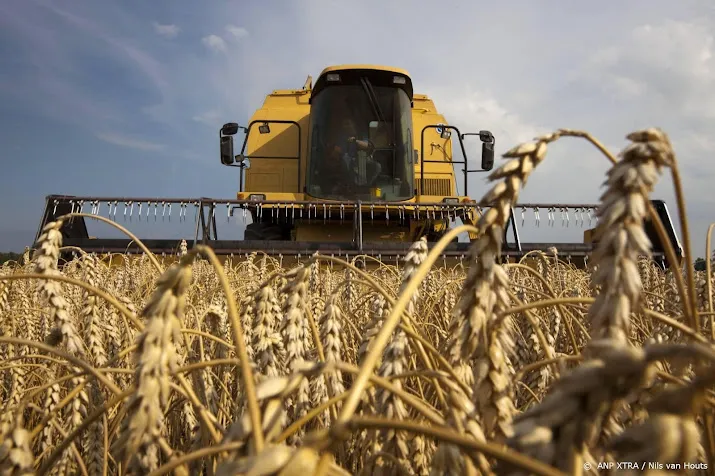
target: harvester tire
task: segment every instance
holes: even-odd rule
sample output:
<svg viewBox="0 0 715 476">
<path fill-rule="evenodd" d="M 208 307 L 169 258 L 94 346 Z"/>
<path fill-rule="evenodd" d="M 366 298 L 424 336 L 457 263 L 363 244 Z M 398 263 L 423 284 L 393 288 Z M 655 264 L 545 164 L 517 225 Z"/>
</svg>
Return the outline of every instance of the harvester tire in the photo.
<svg viewBox="0 0 715 476">
<path fill-rule="evenodd" d="M 260 222 L 248 224 L 245 230 L 244 239 L 246 240 L 269 241 L 280 241 L 284 240 L 284 231 L 280 225 L 272 223 Z"/>
</svg>

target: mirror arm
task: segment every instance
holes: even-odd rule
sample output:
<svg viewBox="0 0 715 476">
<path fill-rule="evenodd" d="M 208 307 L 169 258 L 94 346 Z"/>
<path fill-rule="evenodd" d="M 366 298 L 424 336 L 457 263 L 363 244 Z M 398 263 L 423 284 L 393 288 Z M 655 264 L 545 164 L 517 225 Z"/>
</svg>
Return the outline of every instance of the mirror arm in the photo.
<svg viewBox="0 0 715 476">
<path fill-rule="evenodd" d="M 234 155 L 233 136 L 238 133 L 238 131 L 243 130 L 246 135 L 248 132 L 248 128 L 237 124 L 238 123 L 227 123 L 222 126 L 219 131 L 220 155 L 222 164 L 228 166 L 235 166 L 241 167 L 243 166 L 234 164 L 235 159 Z M 224 149 L 228 149 L 226 154 L 224 154 Z M 228 161 L 224 162 L 224 157 L 226 157 Z"/>
</svg>

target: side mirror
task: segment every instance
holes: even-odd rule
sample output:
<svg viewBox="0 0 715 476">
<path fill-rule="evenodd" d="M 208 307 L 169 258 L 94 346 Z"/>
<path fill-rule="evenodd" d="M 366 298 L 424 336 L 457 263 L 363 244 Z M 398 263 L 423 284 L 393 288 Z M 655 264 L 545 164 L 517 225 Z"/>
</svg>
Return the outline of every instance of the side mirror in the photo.
<svg viewBox="0 0 715 476">
<path fill-rule="evenodd" d="M 494 148 L 495 140 L 493 135 L 488 131 L 483 130 L 479 132 L 479 137 L 482 142 L 482 151 L 481 168 L 485 171 L 492 170 L 494 163 Z"/>
<path fill-rule="evenodd" d="M 221 131 L 221 135 L 231 136 L 236 134 L 237 133 L 239 129 L 239 125 L 236 123 L 227 123 L 222 126 Z"/>
<path fill-rule="evenodd" d="M 485 171 L 492 170 L 494 163 L 494 143 L 482 143 L 482 155 L 481 168 Z"/>
<path fill-rule="evenodd" d="M 233 137 L 229 136 L 222 136 L 220 139 L 220 147 L 221 163 L 225 165 L 230 165 L 234 163 L 234 158 Z"/>
</svg>

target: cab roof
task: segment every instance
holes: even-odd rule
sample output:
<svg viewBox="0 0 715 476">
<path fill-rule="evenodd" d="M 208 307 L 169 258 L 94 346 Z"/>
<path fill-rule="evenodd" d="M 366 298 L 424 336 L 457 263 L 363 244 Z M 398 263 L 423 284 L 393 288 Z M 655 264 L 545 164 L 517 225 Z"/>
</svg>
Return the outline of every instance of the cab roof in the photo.
<svg viewBox="0 0 715 476">
<path fill-rule="evenodd" d="M 328 74 L 333 73 L 341 73 L 341 80 L 336 84 L 360 84 L 353 82 L 357 81 L 359 76 L 367 75 L 376 86 L 394 86 L 406 92 L 411 102 L 413 95 L 412 81 L 408 72 L 404 69 L 387 66 L 364 64 L 346 64 L 326 67 L 320 74 L 311 91 L 311 96 L 318 95 L 324 88 L 334 85 L 328 83 L 327 78 Z M 405 81 L 399 84 L 393 83 L 393 76 L 400 76 L 404 77 Z"/>
<path fill-rule="evenodd" d="M 331 72 L 337 72 L 345 70 L 370 70 L 388 72 L 403 75 L 410 79 L 410 74 L 406 70 L 399 68 L 379 65 L 361 64 L 345 64 L 343 65 L 335 65 L 327 67 L 320 73 L 319 78 Z"/>
</svg>

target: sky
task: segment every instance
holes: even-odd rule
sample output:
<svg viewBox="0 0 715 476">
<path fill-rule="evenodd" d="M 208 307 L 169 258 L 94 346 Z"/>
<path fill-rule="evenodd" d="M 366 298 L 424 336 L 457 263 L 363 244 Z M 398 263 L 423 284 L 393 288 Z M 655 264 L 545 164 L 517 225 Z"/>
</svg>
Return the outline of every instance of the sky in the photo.
<svg viewBox="0 0 715 476">
<path fill-rule="evenodd" d="M 491 130 L 495 136 L 497 154 L 541 134 L 560 128 L 587 130 L 616 154 L 627 145 L 626 134 L 642 128 L 661 127 L 670 137 L 678 158 L 695 256 L 705 256 L 705 232 L 715 217 L 715 57 L 715 7 L 705 0 L 680 0 L 677 7 L 665 0 L 630 0 L 625 2 L 509 1 L 364 1 L 360 3 L 332 0 L 250 2 L 235 0 L 168 0 L 111 2 L 92 0 L 11 0 L 0 3 L 0 140 L 3 144 L 0 196 L 0 251 L 20 251 L 34 239 L 47 194 L 234 198 L 238 188 L 237 170 L 220 165 L 217 132 L 224 122 L 246 123 L 272 89 L 301 89 L 308 74 L 315 79 L 324 67 L 337 64 L 368 63 L 400 67 L 410 71 L 415 91 L 430 96 L 448 121 L 463 131 Z M 595 203 L 599 200 L 609 162 L 582 139 L 569 138 L 551 145 L 546 159 L 532 175 L 520 197 L 521 202 Z M 664 172 L 651 198 L 666 200 L 674 220 L 678 215 L 671 172 Z M 470 177 L 470 195 L 478 198 L 489 189 L 483 174 Z M 581 229 L 564 230 L 558 218 L 550 237 L 580 237 Z M 521 239 L 534 229 L 533 216 L 527 216 Z M 478 147 L 475 142 L 469 158 L 478 164 Z M 161 236 L 160 223 L 145 235 Z M 97 233 L 106 233 L 107 225 L 98 224 Z"/>
</svg>

